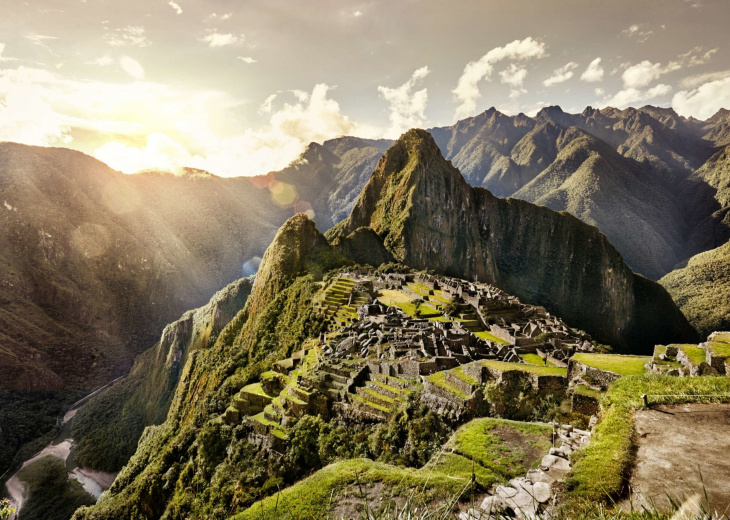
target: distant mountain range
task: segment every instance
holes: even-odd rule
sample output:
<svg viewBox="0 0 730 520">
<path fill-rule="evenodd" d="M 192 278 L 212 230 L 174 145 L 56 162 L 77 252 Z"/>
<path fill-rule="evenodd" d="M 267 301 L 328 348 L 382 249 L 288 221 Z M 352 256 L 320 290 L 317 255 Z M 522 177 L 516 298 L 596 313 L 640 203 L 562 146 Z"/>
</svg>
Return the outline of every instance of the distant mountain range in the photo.
<svg viewBox="0 0 730 520">
<path fill-rule="evenodd" d="M 347 218 L 392 141 L 343 137 L 310 146 L 286 169 L 260 177 L 224 179 L 198 170 L 184 170 L 180 176 L 154 170 L 126 176 L 77 151 L 0 143 L 0 391 L 87 391 L 127 371 L 136 355 L 155 344 L 163 327 L 187 311 L 205 304 L 214 292 L 247 273 L 242 265 L 261 256 L 282 223 L 296 212 L 308 211 L 323 232 Z M 539 278 L 554 276 L 548 269 L 524 262 L 531 254 L 562 253 L 549 244 L 559 222 L 598 246 L 614 266 L 623 265 L 613 247 L 633 270 L 665 285 L 699 332 L 729 325 L 730 303 L 711 295 L 717 281 L 706 266 L 727 265 L 730 252 L 724 246 L 730 238 L 729 112 L 724 109 L 705 122 L 681 117 L 669 108 L 587 109 L 578 115 L 550 106 L 531 118 L 524 115 L 508 116 L 492 109 L 447 127 L 429 129 L 435 145 L 472 186 L 489 189 L 471 192 L 462 180 L 452 182 L 437 203 L 458 212 L 452 195 L 471 207 L 468 220 L 474 228 L 462 228 L 470 245 L 458 258 L 430 254 L 420 259 L 399 251 L 395 242 L 378 246 L 381 217 L 361 220 L 370 230 L 346 229 L 362 235 L 356 243 L 338 235 L 342 248 L 368 246 L 372 262 L 395 258 L 427 266 L 427 260 L 452 273 L 459 265 L 464 276 L 491 276 L 528 301 L 543 302 L 590 329 L 593 325 L 568 300 L 578 286 L 543 287 Z M 620 309 L 624 317 L 604 325 L 628 332 L 632 307 L 642 306 L 640 285 L 657 289 L 621 266 L 620 279 L 635 300 Z M 524 202 L 495 197 L 512 197 L 569 213 L 602 232 L 609 242 L 566 216 L 534 210 L 535 220 L 509 221 L 506 215 L 525 219 Z M 20 433 L 7 428 L 0 432 L 0 443 L 7 454 L 39 432 L 31 424 Z M 520 232 L 523 240 L 490 244 L 485 228 L 501 233 Z M 433 241 L 420 251 L 454 246 L 431 234 L 419 238 Z M 600 302 L 606 309 L 618 302 L 612 297 Z M 488 261 L 479 267 L 476 255 L 484 253 Z M 585 256 L 585 266 L 604 265 Z M 622 341 L 607 329 L 604 339 Z M 707 256 L 691 257 L 713 249 L 710 265 Z M 560 240 L 576 239 L 567 230 Z M 404 247 L 417 238 L 406 235 Z M 569 262 L 561 267 L 577 272 Z M 0 471 L 8 461 L 0 456 Z"/>
</svg>

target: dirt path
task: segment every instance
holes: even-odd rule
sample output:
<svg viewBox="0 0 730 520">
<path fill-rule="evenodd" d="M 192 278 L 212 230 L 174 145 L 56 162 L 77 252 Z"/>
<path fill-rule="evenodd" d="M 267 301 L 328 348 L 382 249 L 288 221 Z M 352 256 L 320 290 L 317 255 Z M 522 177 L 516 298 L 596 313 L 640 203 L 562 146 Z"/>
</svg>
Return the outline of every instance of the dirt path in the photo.
<svg viewBox="0 0 730 520">
<path fill-rule="evenodd" d="M 622 510 L 650 508 L 652 501 L 659 510 L 670 506 L 668 495 L 681 503 L 684 499 L 699 493 L 704 503 L 703 483 L 708 496 L 711 509 L 730 519 L 730 423 L 730 404 L 690 404 L 673 406 L 655 406 L 651 409 L 638 411 L 635 416 L 638 449 L 636 455 L 636 463 L 630 480 L 631 496 L 621 503 Z"/>
</svg>

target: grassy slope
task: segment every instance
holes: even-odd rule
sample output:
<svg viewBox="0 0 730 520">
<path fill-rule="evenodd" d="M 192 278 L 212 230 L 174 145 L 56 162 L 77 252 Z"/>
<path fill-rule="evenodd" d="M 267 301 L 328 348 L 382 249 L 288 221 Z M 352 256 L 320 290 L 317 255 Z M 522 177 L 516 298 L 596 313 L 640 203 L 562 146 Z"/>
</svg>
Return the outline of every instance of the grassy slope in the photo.
<svg viewBox="0 0 730 520">
<path fill-rule="evenodd" d="M 522 475 L 538 461 L 529 459 L 521 448 L 508 445 L 499 436 L 499 430 L 510 430 L 538 450 L 541 457 L 550 447 L 549 435 L 552 429 L 549 425 L 538 423 L 526 423 L 495 419 L 484 418 L 471 421 L 457 430 L 442 452 L 421 469 L 415 469 L 389 465 L 365 459 L 352 459 L 329 465 L 278 494 L 264 499 L 233 518 L 237 520 L 258 520 L 279 518 L 324 518 L 343 491 L 350 486 L 357 495 L 358 483 L 364 487 L 377 483 L 383 484 L 388 493 L 401 496 L 415 496 L 426 501 L 447 499 L 460 494 L 469 483 L 473 466 L 478 485 L 482 488 Z"/>
<path fill-rule="evenodd" d="M 724 245 L 715 249 L 698 254 L 690 259 L 686 267 L 673 271 L 662 278 L 659 283 L 665 287 L 690 322 L 699 332 L 701 336 L 705 337 L 715 330 L 727 330 L 730 326 L 730 241 Z"/>
<path fill-rule="evenodd" d="M 586 365 L 600 370 L 604 370 L 625 376 L 642 374 L 646 371 L 645 364 L 651 361 L 651 356 L 636 356 L 584 353 L 577 353 L 571 358 L 576 361 Z"/>
<path fill-rule="evenodd" d="M 730 378 L 718 377 L 684 378 L 645 375 L 624 377 L 612 384 L 602 402 L 603 420 L 595 429 L 590 444 L 574 456 L 573 472 L 567 483 L 569 498 L 603 501 L 620 494 L 632 462 L 632 437 L 635 433 L 633 419 L 634 411 L 642 407 L 642 394 L 648 394 L 650 404 L 671 404 L 705 402 L 730 402 Z M 715 396 L 706 397 L 707 393 Z"/>
</svg>

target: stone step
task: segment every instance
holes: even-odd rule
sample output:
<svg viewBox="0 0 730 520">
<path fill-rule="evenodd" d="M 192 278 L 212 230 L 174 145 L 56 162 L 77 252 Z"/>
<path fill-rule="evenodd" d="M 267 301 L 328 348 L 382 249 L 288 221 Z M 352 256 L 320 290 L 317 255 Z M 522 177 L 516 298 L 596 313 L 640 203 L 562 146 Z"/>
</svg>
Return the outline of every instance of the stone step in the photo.
<svg viewBox="0 0 730 520">
<path fill-rule="evenodd" d="M 365 400 L 385 408 L 389 409 L 393 409 L 395 406 L 395 402 L 393 398 L 384 395 L 373 389 L 365 387 L 358 387 L 356 390 L 357 394 Z"/>
<path fill-rule="evenodd" d="M 366 383 L 366 387 L 384 395 L 393 399 L 395 399 L 401 396 L 402 392 L 401 390 L 395 387 L 389 386 L 385 383 L 378 381 L 369 381 Z"/>
</svg>

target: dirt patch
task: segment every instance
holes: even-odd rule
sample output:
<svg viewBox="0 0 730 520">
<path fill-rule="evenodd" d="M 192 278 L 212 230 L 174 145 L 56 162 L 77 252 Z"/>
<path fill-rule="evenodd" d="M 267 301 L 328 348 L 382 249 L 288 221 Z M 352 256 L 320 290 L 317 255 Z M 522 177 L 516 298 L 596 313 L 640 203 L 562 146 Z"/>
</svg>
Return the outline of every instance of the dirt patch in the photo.
<svg viewBox="0 0 730 520">
<path fill-rule="evenodd" d="M 670 507 L 670 498 L 681 503 L 685 499 L 699 493 L 703 503 L 705 490 L 711 511 L 726 515 L 730 514 L 730 434 L 730 404 L 689 404 L 673 406 L 655 406 L 651 409 L 638 411 L 635 415 L 637 435 L 635 441 L 637 446 L 636 461 L 630 481 L 630 496 L 620 504 L 623 510 L 649 508 L 654 504 L 659 510 Z"/>
<path fill-rule="evenodd" d="M 511 458 L 526 468 L 530 468 L 540 461 L 550 448 L 551 444 L 549 435 L 543 436 L 537 436 L 523 433 L 517 430 L 506 427 L 498 426 L 490 430 L 493 434 L 503 440 L 510 453 Z"/>
</svg>

